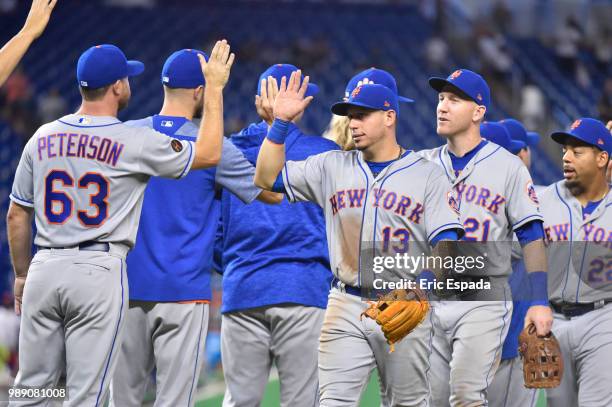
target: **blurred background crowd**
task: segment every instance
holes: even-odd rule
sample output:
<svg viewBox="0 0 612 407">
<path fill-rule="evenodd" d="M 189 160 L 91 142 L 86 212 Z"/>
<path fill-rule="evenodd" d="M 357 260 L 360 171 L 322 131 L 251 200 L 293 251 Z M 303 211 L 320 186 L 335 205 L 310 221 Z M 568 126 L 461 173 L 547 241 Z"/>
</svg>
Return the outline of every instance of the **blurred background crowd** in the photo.
<svg viewBox="0 0 612 407">
<path fill-rule="evenodd" d="M 257 118 L 253 103 L 259 74 L 273 63 L 291 63 L 301 68 L 322 89 L 301 123 L 307 132 L 321 135 L 330 119 L 329 105 L 343 97 L 346 82 L 355 72 L 373 66 L 387 70 L 396 76 L 400 93 L 416 100 L 415 104 L 402 108 L 398 135 L 405 148 L 418 149 L 439 145 L 442 141 L 435 134 L 436 95 L 426 82 L 430 75 L 447 75 L 457 67 L 467 67 L 483 74 L 491 86 L 494 102 L 488 120 L 516 117 L 530 130 L 545 136 L 552 130 L 567 127 L 576 117 L 591 116 L 606 122 L 612 119 L 612 3 L 608 0 L 317 0 L 306 1 L 238 0 L 211 1 L 197 0 L 62 0 L 44 36 L 36 43 L 0 91 L 0 386 L 9 382 L 16 369 L 16 351 L 18 322 L 12 310 L 11 270 L 4 222 L 12 180 L 23 146 L 39 125 L 76 110 L 80 100 L 75 77 L 76 58 L 90 45 L 114 42 L 130 57 L 146 62 L 145 74 L 133 80 L 131 105 L 119 115 L 122 120 L 141 118 L 158 112 L 163 97 L 159 76 L 163 62 L 170 53 L 180 48 L 198 48 L 209 51 L 214 40 L 227 37 L 237 56 L 225 97 L 226 133 L 233 133 Z M 534 152 L 533 173 L 535 184 L 548 184 L 561 177 L 559 149 L 543 139 Z M 0 43 L 4 43 L 20 29 L 30 3 L 16 0 L 0 0 Z M 217 289 L 213 303 L 208 352 L 208 375 L 218 362 L 218 312 L 214 311 L 221 294 Z"/>
</svg>

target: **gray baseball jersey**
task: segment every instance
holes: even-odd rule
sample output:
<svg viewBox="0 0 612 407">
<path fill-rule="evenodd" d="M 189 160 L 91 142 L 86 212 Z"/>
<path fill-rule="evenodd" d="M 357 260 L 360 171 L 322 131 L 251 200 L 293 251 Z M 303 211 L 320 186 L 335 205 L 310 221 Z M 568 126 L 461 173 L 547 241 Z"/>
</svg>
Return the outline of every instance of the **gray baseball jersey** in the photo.
<svg viewBox="0 0 612 407">
<path fill-rule="evenodd" d="M 513 237 L 513 231 L 531 221 L 542 219 L 530 174 L 520 159 L 494 143 L 488 143 L 476 154 L 459 174 L 454 173 L 447 145 L 429 150 L 424 150 L 417 153 L 442 167 L 458 195 L 461 219 L 465 229 L 465 235 L 463 240 L 481 242 L 505 242 L 487 245 L 487 264 L 485 272 L 490 276 L 508 276 L 511 272 L 511 249 Z M 463 246 L 467 254 L 478 255 L 479 246 L 475 245 Z"/>
<path fill-rule="evenodd" d="M 503 339 L 507 334 L 512 312 L 511 293 L 506 280 L 511 271 L 511 262 L 513 231 L 528 222 L 541 219 L 537 200 L 529 173 L 520 159 L 494 143 L 487 142 L 469 161 L 461 172 L 454 171 L 447 145 L 430 150 L 421 151 L 420 154 L 437 164 L 443 169 L 458 195 L 461 219 L 465 229 L 464 241 L 490 242 L 486 245 L 461 245 L 461 254 L 472 256 L 487 254 L 485 270 L 468 270 L 465 274 L 485 274 L 490 278 L 498 301 L 441 301 L 435 305 L 433 315 L 434 340 L 431 361 L 431 381 L 433 405 L 487 405 L 487 389 L 493 378 L 500 361 Z"/>
<path fill-rule="evenodd" d="M 549 268 L 548 279 L 549 296 L 552 303 L 592 303 L 595 309 L 577 316 L 567 316 L 555 311 L 553 329 L 559 342 L 564 362 L 564 373 L 560 387 L 546 390 L 548 405 L 552 407 L 581 406 L 612 406 L 612 391 L 610 387 L 612 380 L 612 304 L 604 305 L 612 299 L 612 192 L 608 192 L 599 205 L 584 218 L 581 204 L 571 193 L 565 185 L 565 181 L 559 181 L 546 189 L 541 195 L 541 205 L 544 216 L 544 227 L 547 244 Z"/>
<path fill-rule="evenodd" d="M 194 158 L 193 143 L 170 138 L 145 127 L 137 128 L 129 127 L 113 117 L 103 117 L 68 115 L 42 126 L 27 143 L 18 166 L 10 198 L 18 204 L 34 208 L 37 228 L 35 245 L 58 247 L 73 246 L 85 241 L 124 243 L 131 247 L 135 240 L 145 186 L 150 176 L 178 178 L 188 173 Z"/>
<path fill-rule="evenodd" d="M 542 210 L 544 217 L 544 229 L 547 242 L 549 269 L 548 278 L 549 298 L 551 302 L 593 302 L 601 300 L 612 300 L 612 193 L 609 192 L 596 209 L 584 219 L 581 205 L 565 186 L 565 181 L 559 181 L 542 192 L 540 197 Z"/>
<path fill-rule="evenodd" d="M 450 229 L 462 229 L 451 192 L 450 185 L 445 175 L 438 167 L 412 152 L 395 161 L 374 177 L 360 151 L 332 151 L 310 157 L 303 161 L 287 161 L 282 174 L 289 201 L 313 201 L 324 209 L 331 266 L 333 274 L 341 281 L 349 286 L 361 286 L 363 273 L 360 254 L 364 249 L 362 245 L 373 247 L 390 246 L 396 250 L 414 255 L 430 252 L 429 241 L 442 231 Z"/>
<path fill-rule="evenodd" d="M 182 177 L 188 172 L 193 161 L 193 143 L 175 140 L 149 129 L 128 127 L 114 117 L 70 115 L 42 126 L 27 143 L 17 170 L 10 198 L 18 204 L 34 208 L 37 231 L 35 242 L 40 248 L 30 265 L 23 295 L 20 341 L 20 368 L 15 385 L 49 389 L 56 385 L 62 371 L 66 370 L 69 398 L 66 405 L 86 405 L 97 406 L 103 404 L 117 360 L 117 347 L 121 340 L 128 300 L 125 255 L 134 242 L 138 226 L 144 190 L 150 176 Z M 36 405 L 42 400 L 29 400 Z M 88 246 L 78 247 L 88 241 Z"/>
</svg>

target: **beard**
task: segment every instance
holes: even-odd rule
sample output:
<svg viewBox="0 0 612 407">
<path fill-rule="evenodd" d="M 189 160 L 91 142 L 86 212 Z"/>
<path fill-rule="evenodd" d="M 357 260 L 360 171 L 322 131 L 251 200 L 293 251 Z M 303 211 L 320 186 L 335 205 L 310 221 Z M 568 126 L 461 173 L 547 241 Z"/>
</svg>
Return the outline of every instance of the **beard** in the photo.
<svg viewBox="0 0 612 407">
<path fill-rule="evenodd" d="M 119 101 L 118 107 L 118 111 L 121 111 L 126 108 L 129 104 L 130 95 L 126 95 L 126 97 L 125 97 L 120 100 Z"/>
<path fill-rule="evenodd" d="M 578 196 L 582 194 L 586 191 L 586 189 L 579 181 L 575 180 L 565 180 L 565 185 L 573 196 Z"/>
</svg>

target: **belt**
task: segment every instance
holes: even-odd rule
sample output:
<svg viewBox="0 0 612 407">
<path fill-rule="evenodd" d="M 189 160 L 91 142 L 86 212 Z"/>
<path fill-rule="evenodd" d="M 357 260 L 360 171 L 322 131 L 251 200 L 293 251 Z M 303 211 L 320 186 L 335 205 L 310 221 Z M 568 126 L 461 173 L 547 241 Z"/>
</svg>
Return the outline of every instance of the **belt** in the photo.
<svg viewBox="0 0 612 407">
<path fill-rule="evenodd" d="M 342 291 L 349 294 L 361 297 L 362 295 L 362 291 L 360 287 L 356 287 L 348 285 L 339 280 L 337 277 L 334 277 L 332 281 L 332 286 L 337 288 Z"/>
<path fill-rule="evenodd" d="M 89 241 L 85 241 L 75 246 L 63 247 L 52 247 L 38 246 L 38 250 L 52 250 L 73 249 L 77 248 L 82 251 L 98 251 L 107 252 L 111 249 L 109 243 L 103 242 Z"/>
<path fill-rule="evenodd" d="M 583 315 L 591 311 L 601 308 L 607 304 L 612 303 L 612 300 L 601 300 L 596 302 L 588 303 L 571 303 L 565 302 L 555 303 L 551 303 L 553 310 L 558 313 L 562 314 L 567 317 L 575 317 Z"/>
</svg>

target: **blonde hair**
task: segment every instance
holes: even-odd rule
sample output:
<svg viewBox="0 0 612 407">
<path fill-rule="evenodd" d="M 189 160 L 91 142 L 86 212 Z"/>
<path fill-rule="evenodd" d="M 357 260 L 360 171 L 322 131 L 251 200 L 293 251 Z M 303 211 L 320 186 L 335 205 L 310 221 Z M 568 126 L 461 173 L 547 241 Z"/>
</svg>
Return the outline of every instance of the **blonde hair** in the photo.
<svg viewBox="0 0 612 407">
<path fill-rule="evenodd" d="M 346 151 L 351 150 L 355 148 L 351 133 L 349 127 L 349 118 L 345 116 L 332 115 L 332 117 L 326 130 L 323 134 L 323 137 L 333 141 L 339 145 L 342 150 Z"/>
</svg>

